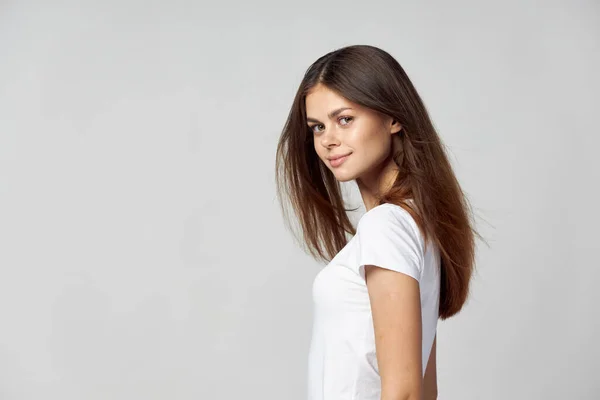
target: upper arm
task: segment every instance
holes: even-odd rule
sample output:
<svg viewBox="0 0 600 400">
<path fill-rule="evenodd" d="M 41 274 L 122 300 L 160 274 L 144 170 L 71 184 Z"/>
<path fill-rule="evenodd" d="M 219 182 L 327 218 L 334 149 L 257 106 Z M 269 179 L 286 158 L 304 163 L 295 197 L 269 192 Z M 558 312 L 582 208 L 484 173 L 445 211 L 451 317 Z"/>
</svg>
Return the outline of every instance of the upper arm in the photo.
<svg viewBox="0 0 600 400">
<path fill-rule="evenodd" d="M 411 394 L 420 398 L 422 390 L 422 335 L 421 312 L 419 283 L 413 278 L 405 274 L 371 265 L 366 265 L 365 269 L 372 312 L 377 361 L 381 378 L 382 394 Z"/>
<path fill-rule="evenodd" d="M 385 207 L 374 209 L 360 219 L 357 231 L 359 246 L 359 268 L 364 268 L 364 276 L 369 295 L 375 336 L 376 353 L 383 393 L 390 395 L 421 395 L 423 379 L 421 302 L 420 297 L 420 281 L 423 264 L 423 252 L 421 239 L 405 215 L 401 214 L 394 209 Z"/>
</svg>

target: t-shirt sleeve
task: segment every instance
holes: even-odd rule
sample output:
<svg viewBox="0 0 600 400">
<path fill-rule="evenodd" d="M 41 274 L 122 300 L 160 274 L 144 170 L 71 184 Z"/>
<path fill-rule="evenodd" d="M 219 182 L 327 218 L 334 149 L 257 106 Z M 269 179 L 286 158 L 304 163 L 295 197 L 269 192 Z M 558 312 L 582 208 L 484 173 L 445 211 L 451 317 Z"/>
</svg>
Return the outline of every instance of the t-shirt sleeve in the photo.
<svg viewBox="0 0 600 400">
<path fill-rule="evenodd" d="M 406 210 L 383 207 L 376 207 L 363 215 L 358 223 L 356 233 L 358 241 L 358 266 L 361 277 L 365 279 L 364 265 L 372 265 L 406 274 L 420 282 L 423 268 L 423 253 L 421 239 L 410 215 Z"/>
</svg>

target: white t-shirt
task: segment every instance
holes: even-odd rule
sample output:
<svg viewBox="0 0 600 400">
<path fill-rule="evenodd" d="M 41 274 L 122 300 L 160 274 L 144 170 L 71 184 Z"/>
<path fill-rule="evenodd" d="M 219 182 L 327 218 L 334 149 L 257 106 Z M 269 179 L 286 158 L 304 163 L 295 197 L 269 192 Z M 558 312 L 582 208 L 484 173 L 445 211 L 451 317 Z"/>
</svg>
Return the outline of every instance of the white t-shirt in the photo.
<svg viewBox="0 0 600 400">
<path fill-rule="evenodd" d="M 422 363 L 424 375 L 437 328 L 439 299 L 440 275 L 439 270 L 440 258 L 437 246 L 431 244 L 425 250 L 423 236 L 411 215 L 400 206 L 386 203 L 377 206 L 364 213 L 357 224 L 356 233 L 343 249 L 316 275 L 312 286 L 313 308 L 313 326 L 308 361 L 308 400 L 380 400 L 381 384 L 377 363 L 370 301 L 365 279 L 364 265 L 373 265 L 407 274 L 419 281 L 422 312 Z"/>
</svg>

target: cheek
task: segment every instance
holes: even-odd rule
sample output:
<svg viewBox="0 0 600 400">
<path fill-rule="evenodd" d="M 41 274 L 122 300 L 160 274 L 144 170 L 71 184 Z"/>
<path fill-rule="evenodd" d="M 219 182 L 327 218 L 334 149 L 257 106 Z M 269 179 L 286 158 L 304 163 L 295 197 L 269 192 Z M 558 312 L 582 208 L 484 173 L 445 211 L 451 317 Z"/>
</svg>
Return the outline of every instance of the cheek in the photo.
<svg viewBox="0 0 600 400">
<path fill-rule="evenodd" d="M 315 153 L 319 159 L 323 160 L 326 155 L 322 146 L 317 145 L 315 141 L 315 145 L 313 146 Z"/>
<path fill-rule="evenodd" d="M 384 150 L 386 138 L 382 134 L 382 133 L 373 128 L 362 129 L 358 128 L 349 135 L 348 144 L 356 150 L 362 152 L 371 157 L 376 157 Z"/>
<path fill-rule="evenodd" d="M 352 145 L 355 150 L 360 156 L 361 163 L 368 165 L 378 164 L 385 160 L 390 152 L 390 146 L 391 144 L 383 134 L 375 132 L 370 132 L 366 134 L 358 135 Z"/>
<path fill-rule="evenodd" d="M 362 120 L 358 123 L 354 124 L 349 130 L 346 136 L 347 140 L 354 146 L 358 147 L 367 146 L 372 146 L 374 142 L 379 142 L 382 138 L 380 129 L 377 125 L 370 121 L 366 120 Z"/>
</svg>

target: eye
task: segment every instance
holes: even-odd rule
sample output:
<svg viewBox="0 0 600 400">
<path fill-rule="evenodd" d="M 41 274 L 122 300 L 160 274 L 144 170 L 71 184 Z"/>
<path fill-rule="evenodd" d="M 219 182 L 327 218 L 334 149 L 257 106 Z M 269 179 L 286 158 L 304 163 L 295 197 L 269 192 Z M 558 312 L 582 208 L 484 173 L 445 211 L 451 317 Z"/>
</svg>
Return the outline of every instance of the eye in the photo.
<svg viewBox="0 0 600 400">
<path fill-rule="evenodd" d="M 322 124 L 314 124 L 316 125 L 309 126 L 310 130 L 314 133 L 318 133 L 315 131 L 315 127 L 320 126 L 322 126 Z"/>
<path fill-rule="evenodd" d="M 353 120 L 353 117 L 340 117 L 338 120 L 338 121 L 343 119 L 351 121 Z M 344 125 L 348 125 L 349 123 L 348 121 L 346 124 L 342 124 Z"/>
<path fill-rule="evenodd" d="M 338 117 L 338 122 L 342 120 L 347 120 L 349 121 L 345 123 L 341 125 L 344 126 L 345 126 L 349 124 L 353 119 L 353 117 L 340 117 L 339 119 Z M 324 125 L 322 124 L 316 124 L 308 127 L 313 133 L 317 133 L 320 131 L 315 131 L 315 127 L 321 127 Z"/>
</svg>

